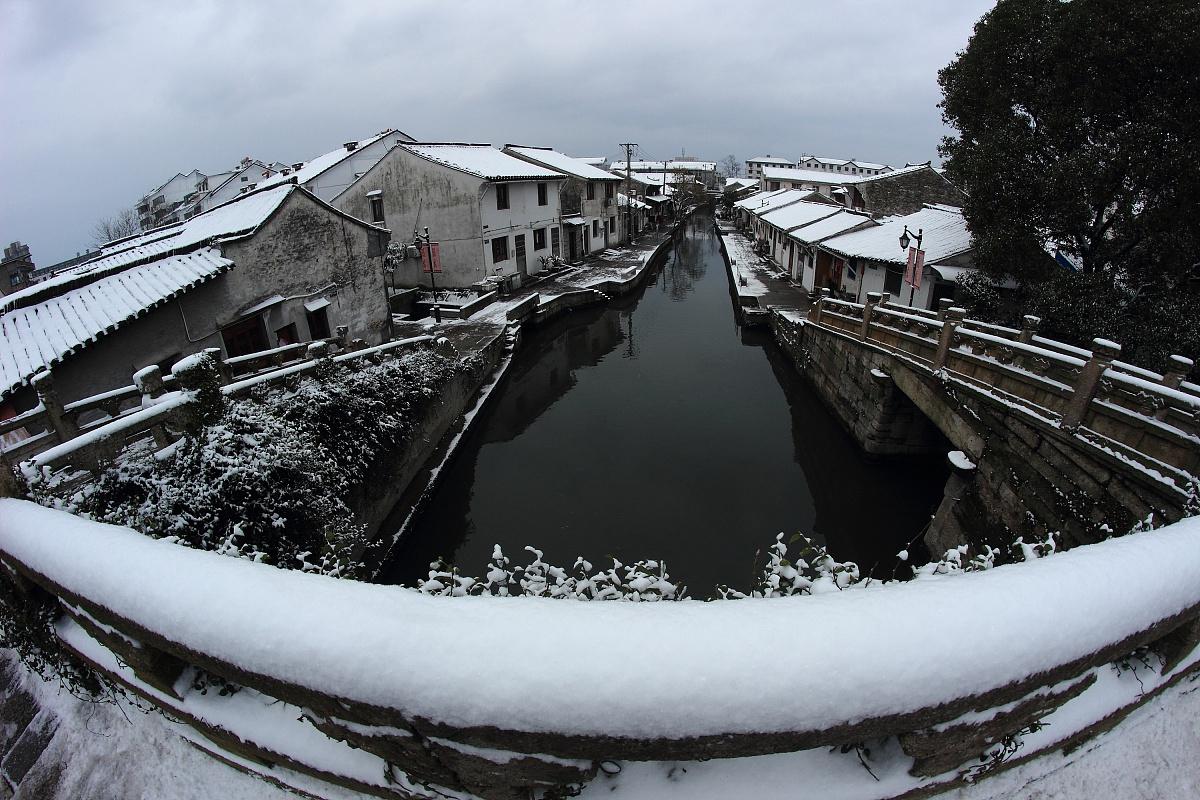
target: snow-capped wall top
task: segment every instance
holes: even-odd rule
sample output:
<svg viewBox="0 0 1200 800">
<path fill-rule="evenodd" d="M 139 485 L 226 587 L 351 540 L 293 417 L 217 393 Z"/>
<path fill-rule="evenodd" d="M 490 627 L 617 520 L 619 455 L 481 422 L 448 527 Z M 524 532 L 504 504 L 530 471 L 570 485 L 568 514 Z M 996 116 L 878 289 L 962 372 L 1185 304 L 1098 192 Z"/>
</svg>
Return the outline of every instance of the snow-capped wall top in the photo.
<svg viewBox="0 0 1200 800">
<path fill-rule="evenodd" d="M 488 144 L 452 143 L 422 143 L 418 144 L 402 144 L 398 146 L 414 154 L 447 167 L 488 180 L 535 180 L 564 179 L 563 175 L 554 170 L 536 165 L 504 153 Z"/>
<path fill-rule="evenodd" d="M 585 180 L 612 181 L 620 180 L 617 176 L 589 164 L 579 159 L 573 158 L 549 148 L 506 145 L 504 151 L 566 174 Z"/>
<path fill-rule="evenodd" d="M 841 255 L 899 264 L 906 263 L 907 251 L 899 247 L 899 239 L 906 225 L 913 241 L 911 246 L 916 246 L 915 236 L 918 231 L 923 231 L 922 246 L 925 252 L 925 263 L 929 264 L 971 250 L 972 240 L 961 210 L 950 206 L 927 206 L 919 211 L 906 215 L 888 218 L 876 227 L 855 231 L 827 240 L 823 246 Z"/>
<path fill-rule="evenodd" d="M 1200 603 L 1200 518 L 1071 550 L 1035 561 L 905 583 L 808 596 L 714 602 L 617 603 L 493 597 L 436 598 L 407 589 L 335 579 L 190 549 L 25 502 L 4 498 L 0 503 L 0 550 L 58 586 L 169 640 L 252 673 L 449 725 L 642 738 L 824 730 L 873 718 L 909 713 L 1012 684 L 1087 657 Z"/>
</svg>

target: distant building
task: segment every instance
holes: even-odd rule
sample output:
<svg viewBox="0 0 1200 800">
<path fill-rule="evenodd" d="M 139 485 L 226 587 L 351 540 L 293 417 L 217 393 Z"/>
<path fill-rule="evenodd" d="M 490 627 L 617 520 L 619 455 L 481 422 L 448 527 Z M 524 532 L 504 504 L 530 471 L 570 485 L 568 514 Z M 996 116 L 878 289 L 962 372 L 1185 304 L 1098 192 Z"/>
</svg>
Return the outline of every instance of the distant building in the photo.
<svg viewBox="0 0 1200 800">
<path fill-rule="evenodd" d="M 747 159 L 746 164 L 747 178 L 756 179 L 762 179 L 764 168 L 773 167 L 794 168 L 796 163 L 786 158 L 776 157 L 769 155 Z"/>
<path fill-rule="evenodd" d="M 73 257 L 45 267 L 39 267 L 32 273 L 31 282 L 38 283 L 54 275 L 91 260 L 102 254 L 100 249 L 78 253 Z"/>
<path fill-rule="evenodd" d="M 942 203 L 959 206 L 964 198 L 962 192 L 926 162 L 872 175 L 856 175 L 823 170 L 776 168 L 766 168 L 760 181 L 760 189 L 765 192 L 793 189 L 814 191 L 850 209 L 865 211 L 874 215 L 906 214 L 919 210 L 926 203 Z"/>
<path fill-rule="evenodd" d="M 526 276 L 541 272 L 541 256 L 565 254 L 560 223 L 560 185 L 568 179 L 562 173 L 510 155 L 488 144 L 448 143 L 398 143 L 331 202 L 345 213 L 389 227 L 399 241 L 411 241 L 412 233 L 428 227 L 439 248 L 442 271 L 435 279 L 439 287 L 465 287 L 498 278 L 519 286 Z M 407 258 L 398 264 L 393 275 L 397 286 L 428 286 L 431 281 L 416 258 Z"/>
<path fill-rule="evenodd" d="M 4 248 L 3 259 L 0 263 L 0 295 L 4 295 L 19 291 L 27 286 L 34 280 L 33 275 L 36 269 L 28 245 L 16 241 Z"/>
<path fill-rule="evenodd" d="M 560 205 L 567 243 L 566 247 L 567 259 L 573 261 L 590 252 L 615 246 L 627 238 L 621 229 L 625 222 L 618 210 L 617 191 L 622 180 L 611 173 L 572 158 L 550 148 L 506 145 L 503 152 L 531 163 L 551 169 L 564 175 L 567 179 L 561 186 Z"/>
<path fill-rule="evenodd" d="M 612 162 L 606 157 L 576 157 L 577 160 L 589 165 L 606 171 L 610 166 L 612 164 L 618 162 Z"/>
<path fill-rule="evenodd" d="M 885 164 L 861 161 L 854 159 L 841 159 L 805 155 L 794 166 L 801 169 L 840 173 L 845 174 L 870 176 L 882 174 L 891 171 L 892 167 Z"/>
<path fill-rule="evenodd" d="M 341 195 L 397 145 L 415 142 L 412 136 L 395 129 L 388 129 L 363 140 L 346 142 L 341 147 L 305 162 L 294 164 L 276 174 L 257 183 L 258 188 L 290 182 L 301 186 L 326 202 L 331 202 Z"/>
</svg>

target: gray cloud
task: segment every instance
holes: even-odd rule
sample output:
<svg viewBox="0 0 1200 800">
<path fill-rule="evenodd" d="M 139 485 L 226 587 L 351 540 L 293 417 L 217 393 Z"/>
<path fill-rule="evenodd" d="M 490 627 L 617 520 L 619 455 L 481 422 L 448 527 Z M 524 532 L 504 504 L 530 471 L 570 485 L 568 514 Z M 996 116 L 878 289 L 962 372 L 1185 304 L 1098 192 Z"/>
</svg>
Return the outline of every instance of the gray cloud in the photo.
<svg viewBox="0 0 1200 800">
<path fill-rule="evenodd" d="M 227 168 L 244 155 L 290 162 L 308 158 L 392 125 L 424 139 L 548 144 L 573 154 L 616 156 L 620 141 L 638 141 L 646 158 L 687 152 L 709 158 L 812 152 L 896 163 L 934 158 L 942 134 L 935 73 L 965 45 L 975 20 L 993 4 L 988 0 L 690 3 L 461 2 L 198 2 L 187 5 L 110 1 L 5 0 L 0 5 L 0 238 L 28 241 L 39 264 L 50 264 L 87 247 L 93 222 L 129 204 L 177 171 Z"/>
</svg>

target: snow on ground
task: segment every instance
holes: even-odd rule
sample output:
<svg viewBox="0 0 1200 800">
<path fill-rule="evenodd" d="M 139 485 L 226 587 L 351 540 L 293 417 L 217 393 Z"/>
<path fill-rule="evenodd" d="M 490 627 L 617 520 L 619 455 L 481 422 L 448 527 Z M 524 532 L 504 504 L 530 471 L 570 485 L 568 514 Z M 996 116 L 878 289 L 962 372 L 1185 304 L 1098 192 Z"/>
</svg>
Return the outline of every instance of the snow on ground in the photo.
<svg viewBox="0 0 1200 800">
<path fill-rule="evenodd" d="M 759 278 L 756 266 L 762 264 L 763 258 L 753 251 L 753 243 L 741 235 L 721 235 L 729 255 L 730 267 L 734 274 L 738 295 L 760 296 L 767 294 L 770 290 L 768 285 Z"/>
</svg>

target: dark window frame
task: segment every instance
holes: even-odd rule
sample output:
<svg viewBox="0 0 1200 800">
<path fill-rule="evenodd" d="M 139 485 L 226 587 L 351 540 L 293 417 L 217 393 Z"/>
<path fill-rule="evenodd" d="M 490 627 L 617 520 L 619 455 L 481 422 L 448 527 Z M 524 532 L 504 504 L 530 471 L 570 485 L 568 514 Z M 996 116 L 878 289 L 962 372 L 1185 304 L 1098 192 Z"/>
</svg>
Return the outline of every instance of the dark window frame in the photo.
<svg viewBox="0 0 1200 800">
<path fill-rule="evenodd" d="M 547 245 L 546 240 L 546 228 L 533 229 L 533 250 L 536 251 L 545 249 Z"/>
<path fill-rule="evenodd" d="M 383 199 L 381 195 L 374 195 L 369 197 L 369 202 L 372 222 L 381 223 L 385 221 L 385 215 L 383 203 Z"/>
<path fill-rule="evenodd" d="M 539 182 L 537 185 L 537 206 L 546 206 L 548 203 L 548 187 L 546 182 Z"/>
<path fill-rule="evenodd" d="M 501 263 L 509 259 L 508 237 L 504 236 L 496 237 L 491 240 L 492 260 L 493 264 Z"/>
<path fill-rule="evenodd" d="M 508 210 L 510 207 L 508 184 L 498 183 L 496 186 L 496 204 L 497 210 Z"/>
</svg>

